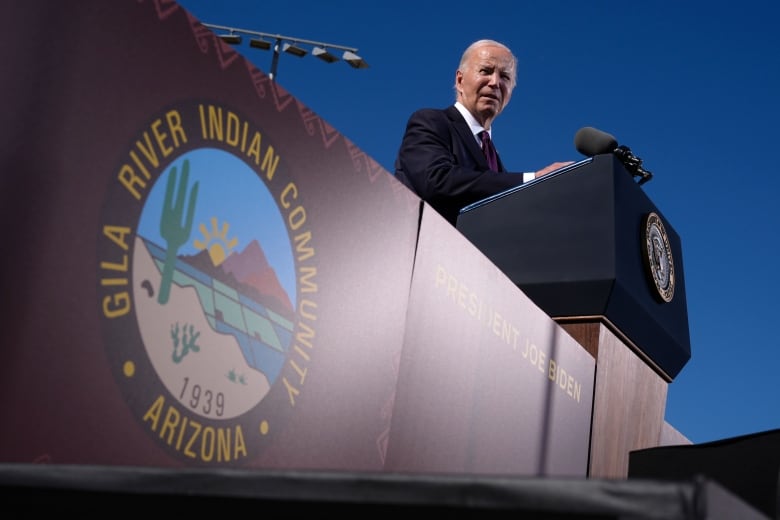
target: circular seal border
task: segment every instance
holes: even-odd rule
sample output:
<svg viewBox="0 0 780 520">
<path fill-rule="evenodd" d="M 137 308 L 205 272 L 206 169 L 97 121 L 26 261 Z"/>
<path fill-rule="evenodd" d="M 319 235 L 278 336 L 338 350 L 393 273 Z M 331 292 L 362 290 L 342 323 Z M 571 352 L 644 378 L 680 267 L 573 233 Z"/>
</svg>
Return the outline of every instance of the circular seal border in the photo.
<svg viewBox="0 0 780 520">
<path fill-rule="evenodd" d="M 655 290 L 656 296 L 663 302 L 668 303 L 673 300 L 675 289 L 675 274 L 674 261 L 670 242 L 662 220 L 656 212 L 650 212 L 645 216 L 642 228 L 642 253 L 648 279 Z"/>
<path fill-rule="evenodd" d="M 198 414 L 179 400 L 164 383 L 145 350 L 133 298 L 129 294 L 137 281 L 129 261 L 135 255 L 133 243 L 137 235 L 139 217 L 154 182 L 144 183 L 140 197 L 128 196 L 126 186 L 112 185 L 106 192 L 99 222 L 96 265 L 99 275 L 97 281 L 104 342 L 110 365 L 126 404 L 144 431 L 171 457 L 193 466 L 241 467 L 254 464 L 268 449 L 273 450 L 279 438 L 287 434 L 297 404 L 305 395 L 304 378 L 315 358 L 302 348 L 294 349 L 294 342 L 301 341 L 302 347 L 313 348 L 316 294 L 308 296 L 305 314 L 297 304 L 294 315 L 295 324 L 285 362 L 266 395 L 252 408 L 237 417 L 222 419 Z M 158 121 L 174 121 L 177 126 L 193 132 L 192 139 L 182 141 L 172 154 L 154 165 L 136 163 L 143 160 L 131 143 L 116 165 L 117 172 L 127 165 L 156 182 L 173 163 L 188 153 L 203 148 L 217 148 L 246 162 L 243 140 L 233 144 L 221 135 L 207 136 L 198 132 L 204 115 L 198 110 L 212 108 L 241 116 L 241 112 L 227 105 L 207 100 L 183 100 L 149 117 L 149 122 L 136 132 L 140 136 Z M 265 173 L 250 165 L 272 195 L 280 212 L 287 217 L 288 237 L 291 241 L 291 214 L 296 214 L 295 228 L 297 233 L 309 233 L 303 208 L 306 199 L 298 191 L 295 178 L 281 160 L 272 179 Z M 312 249 L 312 263 L 316 240 L 308 237 L 304 246 Z M 259 132 L 260 125 L 248 119 L 252 125 L 243 127 Z M 288 197 L 289 208 L 279 207 L 282 196 Z M 210 448 L 218 439 L 221 443 L 216 450 Z M 300 301 L 301 289 L 298 285 L 296 301 Z M 298 258 L 296 271 L 303 266 Z"/>
</svg>

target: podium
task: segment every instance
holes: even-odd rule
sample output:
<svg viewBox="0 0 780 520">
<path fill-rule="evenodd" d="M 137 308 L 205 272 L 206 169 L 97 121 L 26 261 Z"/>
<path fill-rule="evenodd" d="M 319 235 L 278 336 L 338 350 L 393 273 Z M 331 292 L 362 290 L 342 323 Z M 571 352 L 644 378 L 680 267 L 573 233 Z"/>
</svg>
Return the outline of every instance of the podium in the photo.
<svg viewBox="0 0 780 520">
<path fill-rule="evenodd" d="M 618 159 L 610 153 L 589 158 L 534 181 L 468 206 L 461 211 L 456 227 L 543 310 L 557 322 L 595 357 L 597 365 L 590 468 L 591 476 L 622 477 L 627 474 L 628 451 L 658 445 L 663 429 L 667 386 L 690 359 L 690 342 L 680 237 Z"/>
</svg>

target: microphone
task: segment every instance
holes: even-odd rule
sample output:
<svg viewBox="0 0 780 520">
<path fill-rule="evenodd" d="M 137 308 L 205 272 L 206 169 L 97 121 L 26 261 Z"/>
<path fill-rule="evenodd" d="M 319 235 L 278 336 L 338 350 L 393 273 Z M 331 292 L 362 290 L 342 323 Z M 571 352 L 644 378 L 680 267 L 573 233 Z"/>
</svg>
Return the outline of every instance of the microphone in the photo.
<svg viewBox="0 0 780 520">
<path fill-rule="evenodd" d="M 642 166 L 642 160 L 631 152 L 630 148 L 624 145 L 619 145 L 615 137 L 610 134 L 597 129 L 593 127 L 583 127 L 575 133 L 574 143 L 577 151 L 588 157 L 610 153 L 614 154 L 623 164 L 626 169 L 635 177 L 641 177 L 637 184 L 643 184 L 652 178 L 652 173 L 646 170 Z"/>
<path fill-rule="evenodd" d="M 582 127 L 575 135 L 574 142 L 576 150 L 586 156 L 591 156 L 614 152 L 618 145 L 618 143 L 614 136 L 593 127 Z"/>
</svg>

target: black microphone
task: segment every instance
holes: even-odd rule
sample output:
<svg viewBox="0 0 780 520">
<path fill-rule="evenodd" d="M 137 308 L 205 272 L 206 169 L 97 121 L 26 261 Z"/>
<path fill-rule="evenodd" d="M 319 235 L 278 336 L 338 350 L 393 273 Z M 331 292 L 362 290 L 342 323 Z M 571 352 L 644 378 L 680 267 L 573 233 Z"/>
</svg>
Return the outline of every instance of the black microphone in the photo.
<svg viewBox="0 0 780 520">
<path fill-rule="evenodd" d="M 586 156 L 592 156 L 614 152 L 618 148 L 618 143 L 615 137 L 607 133 L 592 127 L 582 127 L 575 135 L 574 142 L 576 150 Z"/>
<path fill-rule="evenodd" d="M 624 145 L 619 145 L 615 137 L 610 134 L 597 129 L 593 127 L 583 127 L 575 133 L 574 143 L 577 151 L 588 157 L 610 153 L 615 155 L 623 164 L 632 176 L 636 177 L 640 177 L 638 184 L 643 184 L 652 178 L 652 173 L 643 168 L 641 159 L 633 154 L 630 148 Z"/>
</svg>

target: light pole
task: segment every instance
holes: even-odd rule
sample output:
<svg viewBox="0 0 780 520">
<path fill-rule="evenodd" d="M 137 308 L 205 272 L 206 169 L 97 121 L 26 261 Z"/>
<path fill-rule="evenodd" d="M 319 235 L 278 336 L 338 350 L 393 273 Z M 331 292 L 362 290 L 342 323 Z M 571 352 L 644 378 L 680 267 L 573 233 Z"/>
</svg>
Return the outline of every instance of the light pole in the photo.
<svg viewBox="0 0 780 520">
<path fill-rule="evenodd" d="M 280 51 L 299 57 L 303 57 L 308 53 L 307 49 L 303 48 L 299 44 L 312 46 L 311 54 L 328 63 L 332 63 L 342 59 L 354 68 L 361 69 L 368 68 L 368 65 L 363 58 L 356 54 L 358 49 L 339 45 L 299 38 L 232 27 L 203 23 L 205 27 L 220 31 L 228 31 L 217 35 L 226 42 L 232 44 L 240 44 L 242 40 L 242 35 L 250 36 L 249 47 L 265 50 L 273 49 L 272 63 L 269 76 L 272 82 L 276 80 Z M 341 58 L 331 53 L 329 49 L 344 51 Z"/>
</svg>

